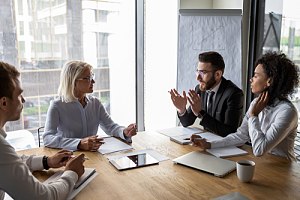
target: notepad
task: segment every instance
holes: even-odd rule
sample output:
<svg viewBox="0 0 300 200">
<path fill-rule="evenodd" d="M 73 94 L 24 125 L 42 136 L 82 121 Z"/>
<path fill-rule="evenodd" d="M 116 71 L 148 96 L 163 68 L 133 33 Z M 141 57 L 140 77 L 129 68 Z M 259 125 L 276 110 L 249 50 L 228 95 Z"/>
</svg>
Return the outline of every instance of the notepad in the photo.
<svg viewBox="0 0 300 200">
<path fill-rule="evenodd" d="M 193 127 L 187 127 L 177 126 L 179 127 L 175 127 L 166 129 L 159 130 L 156 132 L 158 132 L 169 137 L 178 136 L 183 135 L 190 134 L 190 135 L 203 132 L 201 129 Z"/>
<path fill-rule="evenodd" d="M 207 152 L 217 157 L 223 158 L 228 157 L 243 155 L 244 155 L 248 154 L 248 152 L 237 147 L 233 146 L 231 146 L 227 147 L 215 148 L 210 149 L 206 149 Z"/>
<path fill-rule="evenodd" d="M 73 189 L 69 194 L 67 198 L 67 199 L 71 199 L 75 198 L 76 195 L 96 176 L 97 176 L 96 170 L 93 168 L 85 168 L 85 172 L 84 173 L 78 180 L 75 185 Z M 44 184 L 48 184 L 52 182 L 54 182 L 60 178 L 64 171 L 58 171 L 50 177 L 45 181 L 44 180 Z"/>
</svg>

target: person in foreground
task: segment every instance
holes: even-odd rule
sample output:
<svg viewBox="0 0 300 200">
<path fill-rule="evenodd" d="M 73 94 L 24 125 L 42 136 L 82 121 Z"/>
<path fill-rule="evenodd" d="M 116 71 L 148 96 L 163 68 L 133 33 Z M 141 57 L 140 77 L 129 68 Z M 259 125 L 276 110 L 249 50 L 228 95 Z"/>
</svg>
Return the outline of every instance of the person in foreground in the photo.
<svg viewBox="0 0 300 200">
<path fill-rule="evenodd" d="M 215 133 L 221 136 L 226 136 L 230 133 L 236 131 L 242 120 L 243 106 L 244 105 L 243 92 L 234 84 L 230 80 L 226 80 L 223 76 L 225 65 L 223 58 L 218 52 L 205 52 L 200 54 L 199 55 L 199 62 L 196 71 L 197 80 L 199 83 L 195 88 L 195 90 L 189 90 L 187 98 L 185 90 L 183 91 L 183 95 L 181 95 L 174 89 L 170 90 L 171 99 L 178 112 L 178 116 L 181 123 L 184 127 L 192 125 L 195 121 L 197 117 L 200 119 L 200 124 L 207 130 Z M 190 105 L 186 111 L 187 101 Z"/>
<path fill-rule="evenodd" d="M 195 145 L 205 149 L 229 146 L 236 145 L 236 146 L 243 145 L 245 142 L 250 141 L 252 145 L 253 153 L 256 156 L 261 156 L 268 152 L 272 154 L 284 157 L 290 160 L 295 160 L 294 149 L 294 142 L 297 132 L 298 117 L 296 108 L 293 105 L 288 99 L 289 95 L 292 95 L 299 83 L 298 71 L 297 66 L 282 53 L 268 52 L 257 61 L 254 75 L 250 80 L 252 93 L 253 93 L 259 96 L 253 100 L 243 120 L 242 124 L 235 133 L 230 134 L 226 137 L 220 140 L 208 142 L 198 136 L 193 135 L 191 139 Z"/>
<path fill-rule="evenodd" d="M 82 61 L 70 61 L 65 64 L 61 72 L 60 83 L 58 91 L 59 98 L 51 102 L 47 115 L 43 137 L 45 146 L 55 148 L 64 148 L 72 150 L 81 149 L 81 150 L 94 151 L 98 150 L 103 143 L 103 139 L 96 136 L 99 124 L 106 134 L 115 136 L 127 141 L 127 142 L 131 142 L 131 137 L 136 135 L 136 126 L 134 123 L 125 128 L 117 124 L 112 120 L 99 100 L 91 95 L 86 95 L 93 92 L 93 86 L 95 82 L 93 73 L 92 72 L 92 66 Z"/>
<path fill-rule="evenodd" d="M 84 168 L 83 164 L 84 158 L 83 154 L 71 159 L 70 160 L 72 153 L 65 150 L 60 151 L 54 155 L 49 157 L 44 156 L 18 156 L 13 147 L 5 140 L 6 134 L 3 128 L 6 122 L 18 120 L 25 101 L 22 95 L 22 91 L 18 77 L 20 74 L 13 66 L 0 61 L 0 159 L 0 169 L 1 173 L 0 178 L 0 200 L 4 199 L 5 192 L 10 195 L 14 199 L 66 199 L 69 193 L 73 188 L 78 179 L 84 172 Z M 31 171 L 62 167 L 65 166 L 64 172 L 61 178 L 54 182 L 48 184 L 44 184 L 40 182 L 32 175 Z"/>
</svg>

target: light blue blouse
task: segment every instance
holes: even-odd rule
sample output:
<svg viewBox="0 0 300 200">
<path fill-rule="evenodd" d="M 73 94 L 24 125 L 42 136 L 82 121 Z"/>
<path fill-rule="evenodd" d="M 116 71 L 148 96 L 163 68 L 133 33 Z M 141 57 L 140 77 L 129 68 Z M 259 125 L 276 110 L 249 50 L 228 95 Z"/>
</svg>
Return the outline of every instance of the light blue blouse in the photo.
<svg viewBox="0 0 300 200">
<path fill-rule="evenodd" d="M 284 157 L 290 160 L 295 160 L 294 149 L 294 141 L 297 133 L 298 119 L 297 111 L 293 104 L 289 101 L 280 101 L 277 99 L 272 106 L 268 106 L 261 111 L 257 117 L 250 117 L 249 112 L 252 108 L 257 100 L 257 98 L 252 101 L 252 102 L 245 116 L 241 125 L 238 129 L 236 133 L 229 134 L 228 136 L 220 140 L 212 141 L 211 144 L 211 148 L 215 148 L 236 145 L 236 146 L 243 145 L 246 141 L 251 141 L 252 145 L 253 153 L 256 156 L 261 156 L 268 152 L 272 154 Z"/>
<path fill-rule="evenodd" d="M 92 96 L 87 96 L 87 103 L 85 107 L 82 106 L 78 100 L 71 102 L 67 103 L 62 101 L 61 99 L 57 99 L 51 102 L 50 106 L 47 113 L 47 117 L 45 125 L 45 130 L 43 136 L 44 145 L 48 147 L 57 148 L 63 148 L 71 150 L 76 150 L 79 143 L 81 139 L 90 136 L 96 135 L 98 130 L 99 125 L 106 134 L 122 138 L 124 140 L 131 142 L 131 138 L 125 138 L 123 134 L 124 127 L 120 126 L 114 122 L 104 108 L 100 101 L 96 98 Z"/>
</svg>

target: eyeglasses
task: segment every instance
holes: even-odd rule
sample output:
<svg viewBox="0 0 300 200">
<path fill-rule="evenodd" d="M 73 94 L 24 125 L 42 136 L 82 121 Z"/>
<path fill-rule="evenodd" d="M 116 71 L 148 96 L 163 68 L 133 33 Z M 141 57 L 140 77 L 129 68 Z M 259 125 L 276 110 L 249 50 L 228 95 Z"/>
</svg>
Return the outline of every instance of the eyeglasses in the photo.
<svg viewBox="0 0 300 200">
<path fill-rule="evenodd" d="M 196 69 L 196 71 L 195 72 L 197 76 L 200 76 L 198 75 L 203 76 L 210 72 L 216 72 L 214 70 L 208 71 L 210 70 L 202 70 Z"/>
<path fill-rule="evenodd" d="M 90 76 L 82 78 L 78 78 L 77 80 L 89 80 L 87 81 L 92 82 L 92 80 L 95 80 L 95 75 L 93 72 Z"/>
</svg>

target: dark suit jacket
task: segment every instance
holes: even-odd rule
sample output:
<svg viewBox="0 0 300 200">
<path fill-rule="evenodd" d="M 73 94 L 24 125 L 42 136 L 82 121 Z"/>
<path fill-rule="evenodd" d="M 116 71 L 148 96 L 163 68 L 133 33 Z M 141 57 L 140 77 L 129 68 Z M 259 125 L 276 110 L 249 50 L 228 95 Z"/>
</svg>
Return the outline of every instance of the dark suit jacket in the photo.
<svg viewBox="0 0 300 200">
<path fill-rule="evenodd" d="M 227 80 L 223 77 L 219 88 L 215 97 L 215 100 L 213 104 L 213 111 L 212 109 L 213 116 L 211 116 L 206 113 L 207 107 L 207 92 L 201 92 L 198 84 L 194 90 L 199 94 L 202 101 L 202 113 L 204 113 L 203 117 L 200 123 L 205 129 L 215 133 L 221 136 L 226 136 L 230 133 L 236 132 L 237 129 L 241 123 L 242 119 L 244 100 L 243 91 L 240 89 L 233 83 L 229 80 Z M 197 117 L 193 113 L 190 107 L 189 107 L 186 112 L 183 116 L 178 116 L 182 125 L 185 127 L 189 126 L 193 124 Z"/>
</svg>

